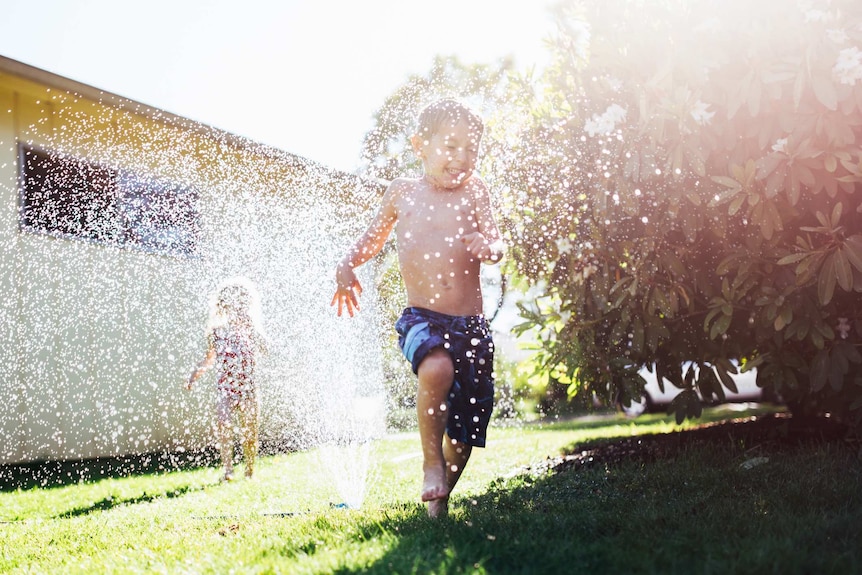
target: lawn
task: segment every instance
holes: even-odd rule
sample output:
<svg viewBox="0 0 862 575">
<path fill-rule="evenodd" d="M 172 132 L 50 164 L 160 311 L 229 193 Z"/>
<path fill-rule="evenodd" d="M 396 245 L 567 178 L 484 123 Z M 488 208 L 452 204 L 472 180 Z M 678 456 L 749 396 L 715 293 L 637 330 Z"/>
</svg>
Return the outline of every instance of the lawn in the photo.
<svg viewBox="0 0 862 575">
<path fill-rule="evenodd" d="M 615 444 L 641 434 L 690 433 L 667 417 L 645 416 L 634 420 L 606 417 L 492 428 L 487 449 L 476 451 L 453 498 L 450 518 L 430 521 L 417 501 L 420 486 L 418 436 L 412 433 L 393 434 L 369 444 L 263 457 L 255 480 L 219 484 L 217 466 L 167 470 L 38 487 L 0 491 L 0 572 L 25 573 L 602 573 L 862 573 L 862 466 L 858 444 L 828 437 L 797 442 L 753 440 L 722 431 L 707 443 L 679 442 L 657 454 L 605 457 L 599 449 L 575 458 L 579 464 L 553 467 L 563 453 L 579 455 L 582 447 L 602 439 Z M 719 420 L 754 415 L 710 408 L 703 419 Z M 343 507 L 342 503 L 363 500 L 358 508 Z"/>
</svg>

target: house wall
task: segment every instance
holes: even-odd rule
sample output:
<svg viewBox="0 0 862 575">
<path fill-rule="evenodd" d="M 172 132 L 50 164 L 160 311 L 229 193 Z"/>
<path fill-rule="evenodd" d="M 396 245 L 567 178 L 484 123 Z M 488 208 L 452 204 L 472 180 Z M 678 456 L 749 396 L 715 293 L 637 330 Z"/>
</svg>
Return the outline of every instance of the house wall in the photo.
<svg viewBox="0 0 862 575">
<path fill-rule="evenodd" d="M 264 440 L 297 446 L 328 431 L 320 409 L 341 409 L 333 398 L 378 393 L 379 351 L 367 334 L 377 330 L 373 313 L 351 323 L 336 320 L 329 306 L 334 263 L 365 218 L 355 218 L 354 207 L 367 205 L 380 192 L 379 187 L 299 158 L 87 87 L 56 88 L 67 81 L 41 73 L 49 81 L 38 81 L 0 70 L 0 321 L 0 394 L 5 404 L 0 414 L 0 464 L 53 459 L 74 459 L 200 447 L 214 443 L 214 381 L 210 373 L 192 393 L 182 389 L 189 372 L 204 353 L 208 296 L 224 277 L 246 275 L 259 285 L 272 352 L 260 363 Z M 190 186 L 200 193 L 201 234 L 196 255 L 178 256 L 18 230 L 18 141 L 48 148 L 108 166 L 123 168 Z M 350 351 L 335 355 L 338 346 Z"/>
</svg>

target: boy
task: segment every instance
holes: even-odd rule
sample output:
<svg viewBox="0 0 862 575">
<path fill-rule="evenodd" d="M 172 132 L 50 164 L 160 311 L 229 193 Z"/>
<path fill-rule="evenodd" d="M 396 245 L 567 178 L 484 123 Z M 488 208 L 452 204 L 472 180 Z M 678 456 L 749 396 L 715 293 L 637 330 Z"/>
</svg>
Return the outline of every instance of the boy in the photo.
<svg viewBox="0 0 862 575">
<path fill-rule="evenodd" d="M 480 263 L 497 263 L 503 255 L 503 245 L 491 209 L 488 191 L 483 181 L 473 174 L 484 126 L 482 119 L 456 100 L 445 99 L 427 106 L 419 115 L 417 132 L 410 141 L 421 162 L 424 174 L 420 179 L 398 178 L 391 183 L 370 226 L 339 263 L 336 272 L 337 289 L 332 301 L 340 317 L 344 306 L 352 318 L 362 289 L 353 270 L 379 253 L 394 227 L 401 273 L 407 292 L 408 306 L 396 324 L 400 347 L 418 377 L 417 414 L 423 458 L 423 482 L 421 500 L 428 503 L 428 514 L 434 518 L 448 514 L 448 499 L 470 456 L 473 446 L 485 446 L 485 434 L 493 405 L 493 343 L 482 312 Z"/>
</svg>

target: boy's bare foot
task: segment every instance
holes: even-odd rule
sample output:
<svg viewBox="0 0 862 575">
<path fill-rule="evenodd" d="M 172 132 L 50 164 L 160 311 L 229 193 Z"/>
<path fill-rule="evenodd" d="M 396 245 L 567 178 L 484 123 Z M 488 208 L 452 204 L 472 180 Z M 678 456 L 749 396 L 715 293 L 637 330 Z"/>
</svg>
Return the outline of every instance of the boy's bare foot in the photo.
<svg viewBox="0 0 862 575">
<path fill-rule="evenodd" d="M 429 501 L 427 510 L 429 518 L 436 519 L 448 516 L 448 504 L 449 498 L 447 497 Z"/>
<path fill-rule="evenodd" d="M 439 500 L 448 497 L 449 491 L 447 484 L 445 471 L 442 466 L 433 466 L 424 470 L 424 478 L 421 496 L 421 500 L 424 502 Z"/>
</svg>

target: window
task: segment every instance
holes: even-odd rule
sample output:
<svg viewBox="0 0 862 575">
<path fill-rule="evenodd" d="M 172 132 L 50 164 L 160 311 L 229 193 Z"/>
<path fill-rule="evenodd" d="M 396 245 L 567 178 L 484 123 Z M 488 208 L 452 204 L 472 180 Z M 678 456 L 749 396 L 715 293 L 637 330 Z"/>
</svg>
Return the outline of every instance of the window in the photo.
<svg viewBox="0 0 862 575">
<path fill-rule="evenodd" d="M 197 194 L 194 190 L 168 182 L 145 178 L 125 170 L 106 168 L 81 159 L 19 143 L 20 188 L 19 221 L 21 230 L 138 248 L 159 253 L 178 255 L 192 255 L 196 250 L 200 219 L 197 209 Z"/>
</svg>

